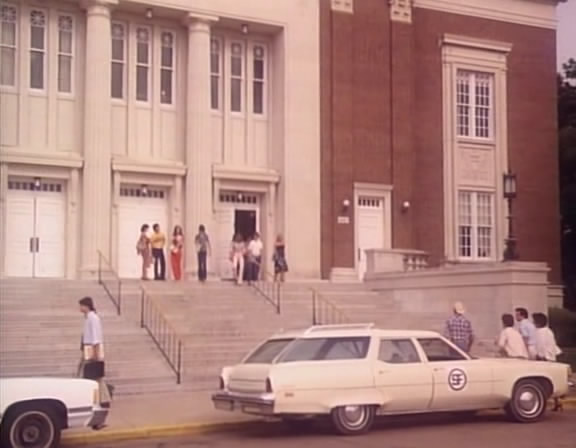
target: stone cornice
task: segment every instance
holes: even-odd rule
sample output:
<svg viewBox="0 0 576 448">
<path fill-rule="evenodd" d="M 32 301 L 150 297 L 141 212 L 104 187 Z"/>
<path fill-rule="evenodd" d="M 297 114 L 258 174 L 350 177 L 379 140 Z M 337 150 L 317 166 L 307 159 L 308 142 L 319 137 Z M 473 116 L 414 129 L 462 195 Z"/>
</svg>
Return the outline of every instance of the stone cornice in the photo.
<svg viewBox="0 0 576 448">
<path fill-rule="evenodd" d="M 184 176 L 186 172 L 186 167 L 182 163 L 174 162 L 172 163 L 164 161 L 139 160 L 123 158 L 114 158 L 112 162 L 112 167 L 113 171 L 140 173 L 165 175 L 178 176 Z"/>
<path fill-rule="evenodd" d="M 241 181 L 249 181 L 267 183 L 279 183 L 280 177 L 277 171 L 269 169 L 258 169 L 220 165 L 213 165 L 213 176 L 217 179 Z"/>
<path fill-rule="evenodd" d="M 0 153 L 0 162 L 10 164 L 36 165 L 71 168 L 81 168 L 83 165 L 83 158 L 77 154 L 73 153 L 58 155 L 54 153 L 28 153 L 17 151 L 3 149 Z"/>
<path fill-rule="evenodd" d="M 556 29 L 557 25 L 556 8 L 559 0 L 413 0 L 413 4 L 415 8 L 421 8 L 462 15 L 537 27 L 541 28 Z"/>
</svg>

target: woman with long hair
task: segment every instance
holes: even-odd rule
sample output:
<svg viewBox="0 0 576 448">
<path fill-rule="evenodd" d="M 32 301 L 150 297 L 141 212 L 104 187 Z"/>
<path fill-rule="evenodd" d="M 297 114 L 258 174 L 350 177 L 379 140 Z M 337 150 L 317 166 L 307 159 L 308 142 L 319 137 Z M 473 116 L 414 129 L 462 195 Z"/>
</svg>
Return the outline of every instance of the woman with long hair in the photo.
<svg viewBox="0 0 576 448">
<path fill-rule="evenodd" d="M 181 280 L 182 276 L 182 265 L 184 242 L 183 228 L 178 225 L 174 227 L 171 246 L 171 263 L 172 273 L 173 279 L 177 281 Z"/>
<path fill-rule="evenodd" d="M 285 278 L 285 273 L 288 272 L 288 265 L 286 260 L 285 245 L 284 240 L 282 235 L 278 235 L 275 243 L 273 256 L 274 270 L 274 278 L 276 282 L 284 282 Z"/>
<path fill-rule="evenodd" d="M 141 280 L 148 280 L 148 270 L 150 266 L 152 261 L 150 241 L 150 237 L 148 236 L 149 226 L 148 224 L 144 224 L 141 226 L 140 235 L 136 247 L 137 254 L 142 257 L 141 276 Z"/>
</svg>

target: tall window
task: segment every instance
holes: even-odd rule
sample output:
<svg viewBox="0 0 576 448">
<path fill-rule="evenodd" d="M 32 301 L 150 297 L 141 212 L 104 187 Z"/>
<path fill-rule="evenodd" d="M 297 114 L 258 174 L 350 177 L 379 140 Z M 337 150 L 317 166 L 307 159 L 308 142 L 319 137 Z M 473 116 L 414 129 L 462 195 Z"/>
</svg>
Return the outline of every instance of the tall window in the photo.
<svg viewBox="0 0 576 448">
<path fill-rule="evenodd" d="M 264 114 L 264 97 L 265 75 L 265 50 L 263 46 L 259 45 L 255 46 L 254 45 L 253 54 L 253 114 Z"/>
<path fill-rule="evenodd" d="M 139 26 L 136 33 L 137 44 L 136 45 L 136 99 L 139 101 L 148 101 L 149 93 L 149 80 L 150 58 L 150 30 Z"/>
<path fill-rule="evenodd" d="M 7 86 L 15 86 L 16 76 L 16 51 L 17 45 L 16 41 L 17 29 L 17 10 L 15 6 L 8 4 L 3 4 L 0 8 L 0 85 Z"/>
<path fill-rule="evenodd" d="M 46 15 L 44 11 L 33 9 L 30 13 L 30 87 L 33 89 L 44 89 L 46 41 Z"/>
<path fill-rule="evenodd" d="M 71 93 L 72 91 L 72 80 L 73 40 L 73 18 L 68 15 L 62 15 L 58 17 L 58 92 Z"/>
<path fill-rule="evenodd" d="M 111 30 L 111 52 L 112 56 L 111 67 L 111 98 L 122 99 L 124 98 L 124 82 L 125 52 L 125 38 L 126 34 L 124 24 L 114 23 L 113 22 Z"/>
<path fill-rule="evenodd" d="M 244 71 L 243 63 L 244 55 L 242 43 L 235 42 L 231 44 L 230 67 L 230 99 L 231 103 L 230 107 L 232 112 L 242 112 L 243 81 Z"/>
<path fill-rule="evenodd" d="M 212 39 L 211 42 L 210 67 L 211 77 L 211 107 L 214 111 L 220 109 L 220 90 L 221 68 L 221 46 L 220 41 L 216 39 Z"/>
<path fill-rule="evenodd" d="M 494 222 L 493 201 L 494 195 L 491 193 L 464 191 L 460 191 L 458 197 L 458 253 L 461 258 L 474 259 L 490 259 L 494 257 L 493 249 L 494 243 Z"/>
<path fill-rule="evenodd" d="M 174 64 L 174 34 L 170 32 L 162 32 L 161 37 L 161 72 L 160 76 L 161 90 L 161 104 L 172 104 L 173 100 L 173 86 Z"/>
<path fill-rule="evenodd" d="M 493 75 L 488 73 L 467 71 L 468 70 L 458 70 L 456 84 L 456 98 L 457 132 L 458 136 L 488 139 L 493 136 L 492 121 L 493 106 L 492 102 L 493 80 Z"/>
</svg>

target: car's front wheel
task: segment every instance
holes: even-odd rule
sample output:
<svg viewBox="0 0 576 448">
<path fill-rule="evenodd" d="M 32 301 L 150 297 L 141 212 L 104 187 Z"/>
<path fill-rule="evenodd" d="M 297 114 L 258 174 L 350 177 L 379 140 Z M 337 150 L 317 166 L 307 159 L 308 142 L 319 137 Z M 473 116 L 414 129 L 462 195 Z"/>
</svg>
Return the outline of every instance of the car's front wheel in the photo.
<svg viewBox="0 0 576 448">
<path fill-rule="evenodd" d="M 22 405 L 9 411 L 2 423 L 2 446 L 10 448 L 55 448 L 59 446 L 61 431 L 61 427 L 53 411 L 47 406 L 36 406 L 32 404 L 30 405 Z"/>
<path fill-rule="evenodd" d="M 344 406 L 340 406 L 333 409 L 331 414 L 333 425 L 338 432 L 343 435 L 358 435 L 369 431 L 373 424 L 375 415 L 375 410 L 374 406 L 366 405 L 348 405 Z"/>
<path fill-rule="evenodd" d="M 523 423 L 528 423 L 535 422 L 541 419 L 546 410 L 547 398 L 546 390 L 541 383 L 535 380 L 522 380 L 515 385 L 510 402 L 506 405 L 506 411 L 508 415 L 512 420 Z"/>
</svg>

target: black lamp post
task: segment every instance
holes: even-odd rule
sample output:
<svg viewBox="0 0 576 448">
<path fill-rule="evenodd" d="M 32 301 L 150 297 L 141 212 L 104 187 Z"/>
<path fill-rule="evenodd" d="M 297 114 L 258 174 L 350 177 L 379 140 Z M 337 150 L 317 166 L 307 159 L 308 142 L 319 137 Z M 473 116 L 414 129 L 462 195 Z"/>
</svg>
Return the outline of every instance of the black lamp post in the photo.
<svg viewBox="0 0 576 448">
<path fill-rule="evenodd" d="M 507 221 L 508 219 L 508 235 L 507 235 L 505 248 L 503 256 L 504 261 L 512 261 L 517 259 L 518 257 L 516 250 L 517 242 L 513 232 L 513 224 L 512 203 L 517 195 L 517 179 L 515 174 L 508 170 L 503 176 L 503 194 L 505 199 L 507 200 L 508 212 Z"/>
</svg>

